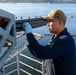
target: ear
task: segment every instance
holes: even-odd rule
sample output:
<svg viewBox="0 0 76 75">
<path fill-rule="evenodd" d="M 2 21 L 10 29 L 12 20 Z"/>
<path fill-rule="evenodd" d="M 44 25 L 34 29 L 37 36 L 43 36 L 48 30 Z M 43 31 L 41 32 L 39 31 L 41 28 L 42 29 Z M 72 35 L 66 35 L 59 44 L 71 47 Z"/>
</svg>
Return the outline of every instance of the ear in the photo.
<svg viewBox="0 0 76 75">
<path fill-rule="evenodd" d="M 60 26 L 62 24 L 62 20 L 60 18 L 59 23 Z"/>
</svg>

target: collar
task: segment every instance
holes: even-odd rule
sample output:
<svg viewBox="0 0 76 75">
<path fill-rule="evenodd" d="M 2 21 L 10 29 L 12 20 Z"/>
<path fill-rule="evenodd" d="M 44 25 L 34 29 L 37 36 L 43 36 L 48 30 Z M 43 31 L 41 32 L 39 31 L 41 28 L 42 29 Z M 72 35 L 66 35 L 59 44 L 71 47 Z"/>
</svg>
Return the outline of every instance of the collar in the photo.
<svg viewBox="0 0 76 75">
<path fill-rule="evenodd" d="M 56 36 L 58 37 L 62 35 L 65 35 L 67 32 L 67 28 L 66 28 Z"/>
<path fill-rule="evenodd" d="M 57 36 L 56 38 L 54 34 L 53 36 L 50 42 L 51 42 L 58 37 L 62 36 L 60 35 L 65 35 L 67 32 L 67 28 L 64 29 L 64 30 L 57 35 Z"/>
</svg>

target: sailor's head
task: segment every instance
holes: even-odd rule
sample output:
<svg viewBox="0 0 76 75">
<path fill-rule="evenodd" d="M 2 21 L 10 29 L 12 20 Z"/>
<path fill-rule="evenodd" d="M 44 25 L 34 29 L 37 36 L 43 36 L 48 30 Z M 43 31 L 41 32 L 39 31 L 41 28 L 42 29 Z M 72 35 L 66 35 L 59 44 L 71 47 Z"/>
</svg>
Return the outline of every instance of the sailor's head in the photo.
<svg viewBox="0 0 76 75">
<path fill-rule="evenodd" d="M 51 10 L 51 12 L 46 16 L 42 16 L 42 19 L 46 21 L 47 21 L 47 25 L 50 31 L 51 32 L 55 34 L 59 34 L 63 29 L 64 31 L 66 21 L 66 17 L 63 11 L 59 9 L 55 9 Z"/>
</svg>

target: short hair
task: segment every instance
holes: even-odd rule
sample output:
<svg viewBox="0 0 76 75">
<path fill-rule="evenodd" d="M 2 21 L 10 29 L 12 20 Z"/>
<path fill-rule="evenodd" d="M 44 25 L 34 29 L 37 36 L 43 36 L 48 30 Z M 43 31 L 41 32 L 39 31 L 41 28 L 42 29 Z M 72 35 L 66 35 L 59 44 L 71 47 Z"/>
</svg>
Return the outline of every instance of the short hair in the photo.
<svg viewBox="0 0 76 75">
<path fill-rule="evenodd" d="M 62 20 L 65 27 L 66 21 L 66 20 Z"/>
</svg>

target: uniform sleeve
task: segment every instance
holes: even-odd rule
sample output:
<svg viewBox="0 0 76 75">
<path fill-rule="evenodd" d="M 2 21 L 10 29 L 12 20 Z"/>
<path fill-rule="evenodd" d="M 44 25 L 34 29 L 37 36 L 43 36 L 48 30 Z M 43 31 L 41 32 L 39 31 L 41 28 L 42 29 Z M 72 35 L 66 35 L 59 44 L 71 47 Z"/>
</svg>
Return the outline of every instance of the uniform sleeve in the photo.
<svg viewBox="0 0 76 75">
<path fill-rule="evenodd" d="M 63 52 L 63 48 L 61 46 L 61 42 L 58 42 L 58 41 L 54 43 L 51 45 L 49 45 L 43 46 L 38 43 L 38 41 L 37 41 L 32 33 L 28 33 L 30 34 L 27 34 L 27 39 L 29 43 L 28 47 L 30 52 L 36 57 L 40 59 L 49 59 L 60 56 L 60 54 L 61 56 Z"/>
</svg>

